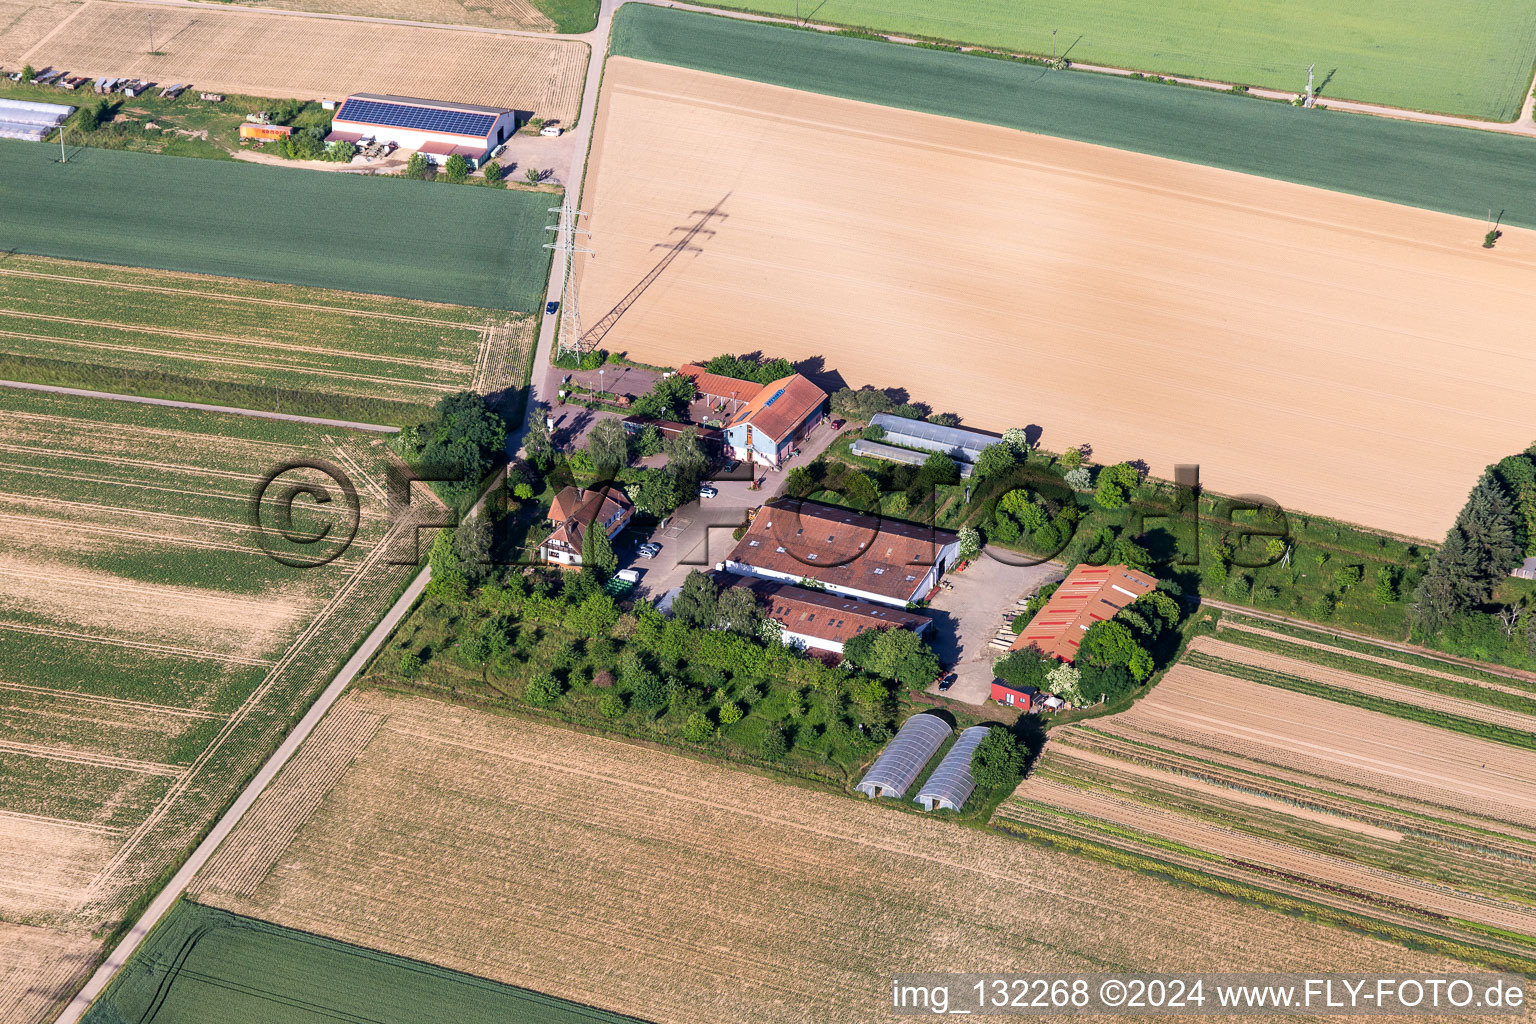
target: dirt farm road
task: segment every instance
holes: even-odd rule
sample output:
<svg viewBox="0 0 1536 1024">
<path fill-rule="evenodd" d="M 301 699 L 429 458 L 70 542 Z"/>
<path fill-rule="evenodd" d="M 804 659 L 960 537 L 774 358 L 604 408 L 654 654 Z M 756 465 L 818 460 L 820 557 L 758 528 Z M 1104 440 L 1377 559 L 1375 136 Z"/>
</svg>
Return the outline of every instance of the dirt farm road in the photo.
<svg viewBox="0 0 1536 1024">
<path fill-rule="evenodd" d="M 5 380 L 0 380 L 0 387 L 159 406 L 231 414 L 259 418 L 384 433 L 398 433 L 398 427 L 224 406 L 154 398 Z"/>
</svg>

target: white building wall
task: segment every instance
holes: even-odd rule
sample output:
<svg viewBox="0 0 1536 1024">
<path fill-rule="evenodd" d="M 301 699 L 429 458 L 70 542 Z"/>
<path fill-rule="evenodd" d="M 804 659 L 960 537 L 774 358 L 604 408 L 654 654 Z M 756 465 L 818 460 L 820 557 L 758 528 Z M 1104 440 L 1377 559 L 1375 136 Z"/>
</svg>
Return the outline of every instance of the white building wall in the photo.
<svg viewBox="0 0 1536 1024">
<path fill-rule="evenodd" d="M 498 144 L 497 129 L 501 129 L 505 138 L 510 138 L 515 130 L 515 115 L 509 112 L 498 117 L 486 139 L 340 119 L 332 120 L 332 131 L 370 136 L 380 142 L 392 141 L 403 150 L 417 151 L 430 142 L 444 143 L 475 151 L 476 158 L 481 157 Z M 428 154 L 428 159 L 438 161 L 442 159 Z"/>
</svg>

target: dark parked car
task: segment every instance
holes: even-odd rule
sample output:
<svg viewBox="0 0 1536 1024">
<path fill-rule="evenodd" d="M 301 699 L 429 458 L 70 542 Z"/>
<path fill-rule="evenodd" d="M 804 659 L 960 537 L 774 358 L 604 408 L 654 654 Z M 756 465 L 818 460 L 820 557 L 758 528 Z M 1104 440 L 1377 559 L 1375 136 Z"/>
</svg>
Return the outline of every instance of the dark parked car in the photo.
<svg viewBox="0 0 1536 1024">
<path fill-rule="evenodd" d="M 559 307 L 559 301 L 549 301 L 546 305 L 546 315 L 554 315 L 557 311 Z"/>
<path fill-rule="evenodd" d="M 939 683 L 938 689 L 941 693 L 947 691 L 953 684 L 957 678 L 956 674 L 952 673 L 942 678 Z"/>
</svg>

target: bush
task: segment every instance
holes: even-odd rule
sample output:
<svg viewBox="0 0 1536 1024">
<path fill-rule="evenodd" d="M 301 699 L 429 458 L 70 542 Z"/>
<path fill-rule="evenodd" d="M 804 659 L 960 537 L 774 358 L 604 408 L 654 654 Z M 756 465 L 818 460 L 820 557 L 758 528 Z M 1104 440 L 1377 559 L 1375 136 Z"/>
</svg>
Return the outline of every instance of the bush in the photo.
<svg viewBox="0 0 1536 1024">
<path fill-rule="evenodd" d="M 505 187 L 504 170 L 498 162 L 493 160 L 486 163 L 482 169 L 483 179 L 485 184 L 492 187 Z"/>
<path fill-rule="evenodd" d="M 528 682 L 525 688 L 523 697 L 526 702 L 537 707 L 548 707 L 557 702 L 563 695 L 563 690 L 559 683 L 550 676 L 546 675 L 538 675 Z"/>
<path fill-rule="evenodd" d="M 354 143 L 343 141 L 327 147 L 324 158 L 329 162 L 350 163 L 357 154 L 358 150 Z"/>
<path fill-rule="evenodd" d="M 743 715 L 741 707 L 733 701 L 727 701 L 720 706 L 719 713 L 719 720 L 722 725 L 731 725 L 740 721 Z"/>
<path fill-rule="evenodd" d="M 406 178 L 418 180 L 427 180 L 433 176 L 433 167 L 423 154 L 418 152 L 413 154 L 409 157 L 403 174 Z"/>
<path fill-rule="evenodd" d="M 713 735 L 714 729 L 705 714 L 701 711 L 694 711 L 688 717 L 683 728 L 683 737 L 690 742 L 701 743 L 707 740 Z"/>
<path fill-rule="evenodd" d="M 874 442 L 878 442 L 883 440 L 886 436 L 886 432 L 884 428 L 878 425 L 870 424 L 861 429 L 861 438 Z"/>
<path fill-rule="evenodd" d="M 760 754 L 766 761 L 775 762 L 780 760 L 787 755 L 789 747 L 787 736 L 782 727 L 773 722 L 763 732 L 760 743 Z"/>
<path fill-rule="evenodd" d="M 406 651 L 400 656 L 399 669 L 401 675 L 406 678 L 413 678 L 418 674 L 423 666 L 422 660 L 416 652 Z"/>
<path fill-rule="evenodd" d="M 463 183 L 468 177 L 470 169 L 468 162 L 461 154 L 455 153 L 448 157 L 444 166 L 444 176 L 450 183 Z"/>
<path fill-rule="evenodd" d="M 622 717 L 626 710 L 626 706 L 622 696 L 617 693 L 611 691 L 603 694 L 598 701 L 598 710 L 605 719 L 612 720 Z"/>
<path fill-rule="evenodd" d="M 1023 772 L 1027 759 L 1027 752 L 1012 733 L 1002 728 L 992 728 L 986 737 L 973 752 L 971 766 L 972 776 L 978 789 L 990 792 L 1009 787 L 1017 783 Z"/>
</svg>

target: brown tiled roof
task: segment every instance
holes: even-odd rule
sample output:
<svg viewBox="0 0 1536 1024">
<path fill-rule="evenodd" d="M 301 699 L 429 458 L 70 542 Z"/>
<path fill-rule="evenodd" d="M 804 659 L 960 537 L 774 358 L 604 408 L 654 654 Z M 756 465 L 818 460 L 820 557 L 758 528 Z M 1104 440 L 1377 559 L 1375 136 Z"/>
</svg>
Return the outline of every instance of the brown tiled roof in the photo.
<svg viewBox="0 0 1536 1024">
<path fill-rule="evenodd" d="M 767 614 L 792 632 L 843 644 L 861 632 L 873 628 L 903 628 L 918 631 L 930 623 L 929 617 L 892 607 L 860 601 L 847 597 L 770 580 L 736 577 L 732 585 L 751 590 L 766 608 Z"/>
<path fill-rule="evenodd" d="M 549 519 L 559 525 L 545 543 L 562 542 L 578 553 L 582 550 L 582 545 L 586 529 L 594 522 L 606 522 L 615 512 L 622 511 L 628 515 L 633 507 L 621 489 L 612 486 L 598 489 L 580 490 L 573 486 L 567 486 L 556 495 L 551 505 Z"/>
<path fill-rule="evenodd" d="M 954 533 L 903 521 L 883 519 L 841 508 L 795 499 L 780 499 L 763 506 L 731 554 L 732 561 L 762 569 L 815 579 L 826 584 L 861 590 L 903 601 L 911 599 L 920 579 L 929 571 L 942 549 L 958 540 Z"/>
<path fill-rule="evenodd" d="M 757 382 L 711 373 L 695 363 L 681 366 L 678 373 L 692 378 L 700 396 L 720 401 L 750 402 L 764 387 Z"/>
<path fill-rule="evenodd" d="M 1047 655 L 1068 662 L 1074 661 L 1083 635 L 1094 622 L 1111 618 L 1119 611 L 1156 586 L 1156 580 L 1149 575 L 1122 565 L 1098 566 L 1079 564 L 1068 575 L 1041 610 L 1037 613 L 1012 645 L 1013 651 L 1034 645 Z"/>
<path fill-rule="evenodd" d="M 750 422 L 753 429 L 770 437 L 776 442 L 781 441 L 827 399 L 827 394 L 808 379 L 798 374 L 794 374 L 763 386 L 760 392 L 729 421 L 731 426 Z"/>
</svg>

